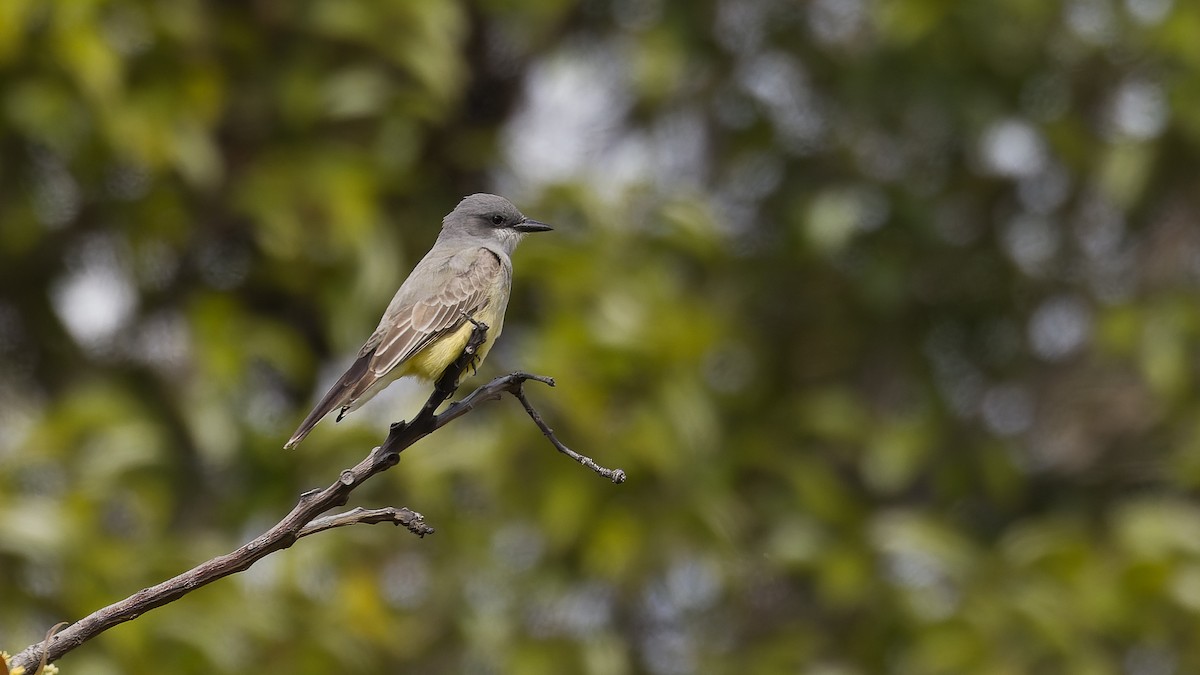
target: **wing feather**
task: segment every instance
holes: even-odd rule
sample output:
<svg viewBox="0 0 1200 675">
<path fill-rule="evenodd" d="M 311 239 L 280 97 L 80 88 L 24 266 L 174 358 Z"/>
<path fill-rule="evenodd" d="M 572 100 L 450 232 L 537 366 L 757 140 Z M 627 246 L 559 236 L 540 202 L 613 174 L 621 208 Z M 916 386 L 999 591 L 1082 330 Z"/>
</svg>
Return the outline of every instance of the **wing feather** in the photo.
<svg viewBox="0 0 1200 675">
<path fill-rule="evenodd" d="M 354 389 L 345 405 L 349 405 L 381 379 L 441 335 L 455 331 L 467 320 L 464 315 L 473 316 L 485 307 L 492 288 L 498 283 L 503 272 L 500 261 L 495 254 L 483 247 L 473 252 L 463 272 L 449 279 L 436 294 L 415 301 L 398 309 L 393 322 L 384 322 L 366 374 Z"/>
</svg>

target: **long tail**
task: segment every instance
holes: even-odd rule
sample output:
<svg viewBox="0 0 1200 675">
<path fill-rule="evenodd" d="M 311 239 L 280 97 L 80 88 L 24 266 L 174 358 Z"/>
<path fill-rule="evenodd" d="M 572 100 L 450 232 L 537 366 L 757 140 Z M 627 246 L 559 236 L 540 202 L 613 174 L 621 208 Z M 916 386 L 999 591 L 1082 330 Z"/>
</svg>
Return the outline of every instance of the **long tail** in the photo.
<svg viewBox="0 0 1200 675">
<path fill-rule="evenodd" d="M 362 379 L 367 372 L 369 363 L 374 353 L 373 349 L 358 358 L 330 389 L 302 422 L 296 431 L 284 446 L 285 449 L 292 449 L 302 441 L 311 431 L 319 421 L 336 408 L 342 407 L 351 403 L 348 399 L 353 389 Z"/>
</svg>

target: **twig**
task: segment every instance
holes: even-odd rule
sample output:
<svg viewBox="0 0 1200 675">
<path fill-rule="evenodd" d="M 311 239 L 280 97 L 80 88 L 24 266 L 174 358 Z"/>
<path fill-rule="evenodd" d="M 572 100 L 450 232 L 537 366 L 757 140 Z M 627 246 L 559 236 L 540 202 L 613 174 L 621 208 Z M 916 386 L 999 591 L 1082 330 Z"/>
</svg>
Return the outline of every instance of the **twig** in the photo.
<svg viewBox="0 0 1200 675">
<path fill-rule="evenodd" d="M 425 524 L 422 514 L 406 508 L 388 507 L 368 510 L 357 506 L 355 509 L 339 514 L 322 517 L 312 521 L 300 530 L 297 537 L 303 537 L 334 528 L 357 524 L 391 523 L 397 526 L 403 526 L 419 537 L 434 533 L 434 529 Z"/>
<path fill-rule="evenodd" d="M 622 484 L 628 478 L 622 469 L 610 469 L 600 466 L 591 458 L 580 454 L 570 449 L 557 438 L 553 431 L 543 420 L 540 415 L 531 405 L 524 393 L 523 387 L 519 383 L 511 393 L 518 399 L 532 420 L 559 452 L 566 455 L 580 464 L 592 470 L 596 473 L 610 480 L 615 484 Z"/>
<path fill-rule="evenodd" d="M 523 384 L 528 381 L 535 381 L 554 387 L 556 382 L 551 378 L 522 372 L 515 372 L 495 379 L 477 389 L 461 400 L 452 404 L 441 414 L 437 416 L 436 424 L 440 426 L 471 411 L 482 402 L 499 399 L 503 393 L 509 393 L 519 400 L 529 416 L 558 451 L 616 484 L 624 483 L 628 475 L 621 469 L 608 469 L 598 464 L 593 460 L 572 450 L 560 441 L 525 396 Z"/>
</svg>

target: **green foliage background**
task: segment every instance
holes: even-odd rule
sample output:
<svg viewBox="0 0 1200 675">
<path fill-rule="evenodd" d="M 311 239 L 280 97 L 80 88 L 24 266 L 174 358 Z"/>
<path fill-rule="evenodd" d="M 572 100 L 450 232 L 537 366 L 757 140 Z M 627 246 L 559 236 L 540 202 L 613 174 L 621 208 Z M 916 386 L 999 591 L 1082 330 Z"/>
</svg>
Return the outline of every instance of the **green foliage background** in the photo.
<svg viewBox="0 0 1200 675">
<path fill-rule="evenodd" d="M 1197 144 L 1200 140 L 1200 4 L 1182 0 L 741 0 L 273 1 L 6 0 L 0 4 L 0 647 L 17 652 L 58 621 L 77 618 L 246 541 L 367 452 L 423 395 L 411 386 L 336 425 L 326 422 L 292 454 L 280 448 L 310 404 L 367 335 L 395 288 L 433 240 L 440 217 L 469 191 L 500 191 L 558 230 L 523 244 L 505 334 L 477 379 L 515 368 L 556 376 L 561 386 L 530 393 L 567 444 L 631 475 L 614 487 L 556 455 L 511 400 L 486 407 L 407 452 L 401 465 L 355 493 L 354 506 L 411 506 L 439 530 L 423 541 L 391 528 L 355 527 L 311 537 L 249 570 L 108 632 L 60 661 L 64 673 L 635 673 L 1156 674 L 1200 672 L 1200 358 Z"/>
</svg>

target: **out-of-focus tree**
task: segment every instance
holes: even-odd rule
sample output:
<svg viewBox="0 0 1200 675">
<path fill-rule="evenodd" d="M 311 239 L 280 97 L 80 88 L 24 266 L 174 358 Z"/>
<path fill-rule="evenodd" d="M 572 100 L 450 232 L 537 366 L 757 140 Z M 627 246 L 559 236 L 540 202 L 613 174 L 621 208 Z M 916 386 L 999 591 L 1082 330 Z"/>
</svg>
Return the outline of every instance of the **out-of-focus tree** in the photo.
<svg viewBox="0 0 1200 675">
<path fill-rule="evenodd" d="M 472 190 L 501 191 L 557 232 L 522 245 L 506 330 L 482 375 L 516 367 L 557 377 L 558 389 L 531 392 L 559 433 L 577 449 L 629 471 L 631 482 L 615 488 L 552 454 L 516 408 L 496 406 L 406 452 L 404 462 L 355 499 L 420 509 L 439 531 L 423 542 L 368 527 L 315 536 L 239 575 L 111 631 L 61 661 L 64 672 L 276 672 L 567 673 L 1180 673 L 1200 670 L 1199 418 L 1200 238 L 1195 170 L 1200 127 L 1200 5 L 1178 0 L 1066 0 L 999 2 L 828 0 L 418 2 L 347 0 L 236 3 L 6 0 L 0 14 L 0 648 L 21 649 L 59 620 L 70 620 L 235 546 L 276 520 L 302 490 L 324 483 L 383 437 L 387 422 L 412 413 L 423 391 L 400 385 L 338 426 L 325 423 L 292 454 L 279 448 L 318 392 L 340 372 L 456 200 Z"/>
</svg>

